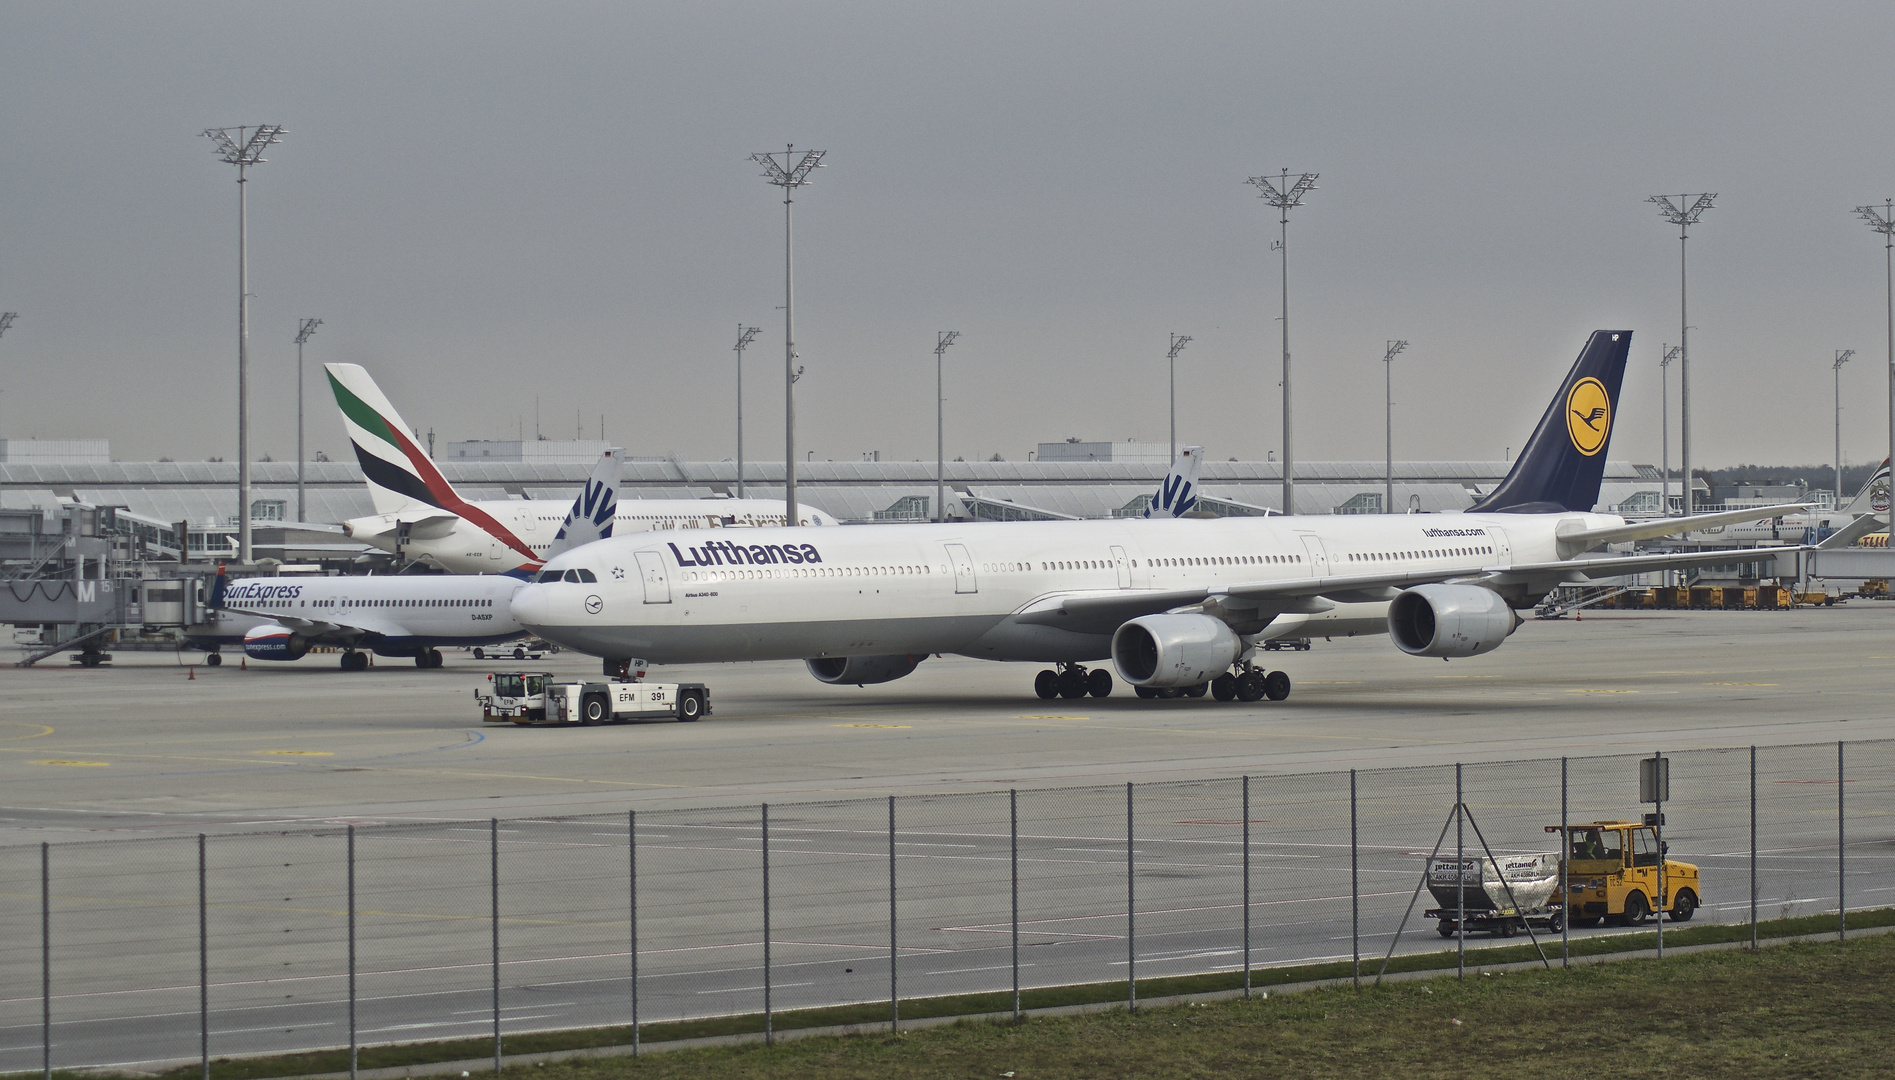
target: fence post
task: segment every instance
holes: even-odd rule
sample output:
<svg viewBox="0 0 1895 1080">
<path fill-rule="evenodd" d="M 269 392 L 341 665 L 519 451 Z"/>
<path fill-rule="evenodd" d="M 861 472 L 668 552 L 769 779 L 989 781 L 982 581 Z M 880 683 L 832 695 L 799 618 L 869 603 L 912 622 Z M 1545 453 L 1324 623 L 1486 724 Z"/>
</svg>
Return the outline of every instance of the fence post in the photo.
<svg viewBox="0 0 1895 1080">
<path fill-rule="evenodd" d="M 1457 978 L 1464 978 L 1465 928 L 1465 864 L 1463 814 L 1464 810 L 1463 789 L 1463 765 L 1457 762 L 1455 768 L 1455 786 L 1456 802 L 1454 810 L 1456 834 L 1457 896 L 1456 938 L 1457 952 Z"/>
<path fill-rule="evenodd" d="M 773 1025 L 771 971 L 771 931 L 769 845 L 769 823 L 768 804 L 764 802 L 761 806 L 761 825 L 760 836 L 762 883 L 764 1026 L 766 1045 L 773 1045 Z"/>
<path fill-rule="evenodd" d="M 1751 946 L 1754 952 L 1759 946 L 1758 937 L 1758 824 L 1757 747 L 1753 744 L 1749 749 L 1749 799 L 1750 805 L 1749 854 L 1749 883 Z"/>
<path fill-rule="evenodd" d="M 356 1080 L 358 1069 L 357 978 L 357 913 L 356 890 L 355 825 L 347 826 L 346 842 L 347 928 L 349 1069 L 350 1080 Z"/>
<path fill-rule="evenodd" d="M 1010 825 L 1010 882 L 1011 904 L 1011 955 L 1013 1006 L 1013 1019 L 1016 1024 L 1021 1020 L 1021 1004 L 1019 950 L 1019 884 L 1017 790 L 1009 790 Z"/>
<path fill-rule="evenodd" d="M 1243 995 L 1245 999 L 1250 999 L 1252 988 L 1251 959 L 1252 955 L 1251 932 L 1250 801 L 1250 779 L 1246 774 L 1242 779 L 1242 890 L 1243 972 Z"/>
<path fill-rule="evenodd" d="M 1359 927 L 1360 905 L 1359 878 L 1359 838 L 1357 772 L 1353 767 L 1349 772 L 1351 842 L 1350 847 L 1352 950 L 1352 980 L 1354 989 L 1360 991 L 1360 944 Z"/>
<path fill-rule="evenodd" d="M 1128 906 L 1127 919 L 1128 977 L 1128 1012 L 1135 1012 L 1137 1007 L 1136 980 L 1135 883 L 1133 795 L 1133 783 L 1128 781 L 1126 785 L 1127 889 Z"/>
<path fill-rule="evenodd" d="M 495 1072 L 500 1072 L 502 1054 L 501 1009 L 500 943 L 499 924 L 500 911 L 499 896 L 498 822 L 496 817 L 490 819 L 490 875 L 492 1002 L 493 1046 L 493 1067 Z"/>
<path fill-rule="evenodd" d="M 198 864 L 197 868 L 200 978 L 200 1038 L 201 1072 L 203 1080 L 210 1080 L 210 1070 L 208 1012 L 208 946 L 207 927 L 206 836 L 201 832 L 198 836 Z"/>
<path fill-rule="evenodd" d="M 42 1013 L 43 1080 L 51 1080 L 52 1070 L 51 1001 L 50 984 L 50 867 L 49 844 L 42 841 L 41 848 Z"/>
<path fill-rule="evenodd" d="M 638 947 L 636 810 L 628 810 L 628 922 L 630 953 L 630 995 L 632 1055 L 637 1058 L 640 1053 L 640 1031 L 638 1007 Z"/>
<path fill-rule="evenodd" d="M 1562 756 L 1560 761 L 1561 777 L 1560 813 L 1559 818 L 1560 856 L 1561 936 L 1562 968 L 1570 968 L 1569 932 L 1572 915 L 1571 889 L 1568 874 L 1568 862 L 1572 849 L 1568 828 L 1569 796 L 1568 757 Z"/>
<path fill-rule="evenodd" d="M 1844 790 L 1845 784 L 1844 742 L 1839 740 L 1837 746 L 1837 772 L 1838 890 L 1838 941 L 1846 940 L 1846 928 L 1845 827 L 1846 823 Z"/>
<path fill-rule="evenodd" d="M 891 1008 L 891 1033 L 899 1032 L 899 1011 L 897 953 L 898 942 L 897 933 L 896 825 L 895 814 L 895 796 L 889 795 L 888 801 L 889 909 L 890 1002 Z"/>
</svg>

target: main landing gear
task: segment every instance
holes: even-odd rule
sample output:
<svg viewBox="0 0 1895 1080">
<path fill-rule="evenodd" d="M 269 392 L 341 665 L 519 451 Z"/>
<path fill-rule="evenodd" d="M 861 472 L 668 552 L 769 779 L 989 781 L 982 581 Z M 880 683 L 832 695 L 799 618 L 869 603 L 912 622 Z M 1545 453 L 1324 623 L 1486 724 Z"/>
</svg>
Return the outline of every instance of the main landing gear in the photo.
<svg viewBox="0 0 1895 1080">
<path fill-rule="evenodd" d="M 422 669 L 432 669 L 442 667 L 443 658 L 439 650 L 430 648 L 417 653 L 414 658 L 416 667 Z"/>
<path fill-rule="evenodd" d="M 1152 687 L 1137 687 L 1134 692 L 1142 699 L 1173 699 L 1181 697 L 1202 697 L 1208 692 L 1218 701 L 1238 701 L 1250 703 L 1266 699 L 1273 702 L 1285 700 L 1291 693 L 1291 681 L 1287 673 L 1246 666 L 1236 671 L 1227 672 L 1208 682 L 1185 687 L 1156 688 Z"/>
<path fill-rule="evenodd" d="M 1113 691 L 1113 680 L 1109 672 L 1103 669 L 1088 669 L 1080 664 L 1059 664 L 1059 670 L 1042 670 L 1036 677 L 1034 687 L 1039 699 L 1048 700 L 1056 698 L 1077 699 L 1086 697 L 1105 698 Z"/>
<path fill-rule="evenodd" d="M 348 671 L 365 671 L 369 665 L 369 658 L 368 653 L 350 650 L 343 653 L 340 658 L 339 663 L 341 670 Z"/>
</svg>

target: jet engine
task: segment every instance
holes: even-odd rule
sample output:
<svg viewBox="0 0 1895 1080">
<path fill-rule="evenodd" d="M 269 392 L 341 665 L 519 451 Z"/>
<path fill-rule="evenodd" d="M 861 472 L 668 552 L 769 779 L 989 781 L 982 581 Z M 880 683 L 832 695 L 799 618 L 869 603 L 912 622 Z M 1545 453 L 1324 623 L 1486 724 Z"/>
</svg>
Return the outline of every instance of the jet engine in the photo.
<svg viewBox="0 0 1895 1080">
<path fill-rule="evenodd" d="M 805 660 L 809 671 L 818 680 L 827 684 L 853 684 L 858 686 L 893 681 L 912 673 L 925 656 L 903 654 L 897 655 L 830 657 Z"/>
<path fill-rule="evenodd" d="M 1160 614 L 1144 616 L 1122 624 L 1113 636 L 1111 652 L 1115 668 L 1123 680 L 1135 687 L 1165 688 L 1191 686 L 1210 681 L 1230 668 L 1245 648 L 1240 638 L 1222 620 L 1201 614 Z"/>
<path fill-rule="evenodd" d="M 290 661 L 302 658 L 309 650 L 309 640 L 279 625 L 265 624 L 257 626 L 246 632 L 243 644 L 244 653 L 249 657 L 263 660 Z"/>
<path fill-rule="evenodd" d="M 1401 591 L 1390 604 L 1387 617 L 1390 636 L 1402 651 L 1417 656 L 1453 658 L 1472 657 L 1496 649 L 1522 622 L 1500 594 L 1478 585 L 1424 584 Z"/>
</svg>

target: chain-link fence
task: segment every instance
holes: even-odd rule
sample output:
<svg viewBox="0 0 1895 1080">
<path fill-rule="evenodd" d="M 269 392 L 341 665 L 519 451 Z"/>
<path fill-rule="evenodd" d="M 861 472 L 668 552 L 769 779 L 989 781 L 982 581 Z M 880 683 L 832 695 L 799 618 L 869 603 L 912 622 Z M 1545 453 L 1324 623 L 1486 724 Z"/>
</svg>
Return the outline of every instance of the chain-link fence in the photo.
<svg viewBox="0 0 1895 1080">
<path fill-rule="evenodd" d="M 1372 978 L 1391 955 L 1488 948 L 1488 935 L 1455 934 L 1423 883 L 1426 860 L 1564 851 L 1557 823 L 1653 819 L 1672 858 L 1699 867 L 1697 921 L 1739 925 L 1820 913 L 1842 934 L 1847 910 L 1895 906 L 1895 741 L 1669 753 L 1669 791 L 1640 791 L 1640 755 L 761 806 L 0 847 L 0 1072 L 121 1067 L 348 1048 L 408 1043 L 475 1040 L 499 1059 L 502 1036 L 583 1028 L 619 1028 L 630 1043 L 654 1026 L 741 1016 L 767 1035 L 792 1012 L 850 1006 L 849 1017 L 893 1024 L 963 995 L 986 1011 L 1015 1010 L 1049 988 L 1099 985 L 1135 1004 L 1139 990 L 1193 976 L 1247 988 L 1268 969 L 1304 966 Z M 1532 930 L 1551 961 L 1624 925 L 1563 926 L 1563 917 Z"/>
</svg>

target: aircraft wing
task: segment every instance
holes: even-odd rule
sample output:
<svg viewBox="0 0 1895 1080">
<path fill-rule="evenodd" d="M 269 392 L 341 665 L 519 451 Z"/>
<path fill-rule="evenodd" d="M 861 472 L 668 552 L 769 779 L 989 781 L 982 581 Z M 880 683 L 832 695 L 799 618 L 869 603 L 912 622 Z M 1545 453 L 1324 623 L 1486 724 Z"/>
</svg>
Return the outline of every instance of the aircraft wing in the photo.
<svg viewBox="0 0 1895 1080">
<path fill-rule="evenodd" d="M 317 620 L 304 619 L 272 610 L 225 605 L 220 610 L 267 619 L 285 627 L 297 634 L 316 640 L 331 641 L 354 641 L 366 635 L 398 636 L 406 633 L 405 629 L 385 620 L 371 619 L 348 621 L 335 619 Z"/>
<path fill-rule="evenodd" d="M 1341 603 L 1387 601 L 1405 586 L 1480 577 L 1485 568 L 1475 563 L 1428 570 L 1286 579 L 1200 588 L 1161 590 L 1118 590 L 1054 595 L 1040 599 L 1013 616 L 1014 622 L 1052 626 L 1078 633 L 1107 634 L 1129 619 L 1215 601 L 1228 606 L 1257 609 L 1258 614 L 1317 613 Z"/>
<path fill-rule="evenodd" d="M 1756 561 L 1786 553 L 1813 550 L 1807 547 L 1786 546 L 1754 549 L 1725 549 L 1716 551 L 1581 559 L 1521 564 L 1494 568 L 1484 579 L 1496 583 L 1524 582 L 1534 587 L 1550 588 L 1559 583 L 1669 569 L 1681 569 Z"/>
<path fill-rule="evenodd" d="M 1872 514 L 1858 515 L 1850 524 L 1843 527 L 1816 545 L 1819 550 L 1830 550 L 1853 546 L 1861 536 L 1886 527 L 1886 523 Z"/>
<path fill-rule="evenodd" d="M 1561 551 L 1576 554 L 1604 544 L 1619 543 L 1683 534 L 1700 530 L 1775 518 L 1812 509 L 1815 505 L 1798 503 L 1759 507 L 1684 517 L 1665 518 L 1598 528 L 1565 530 L 1556 535 Z"/>
</svg>

